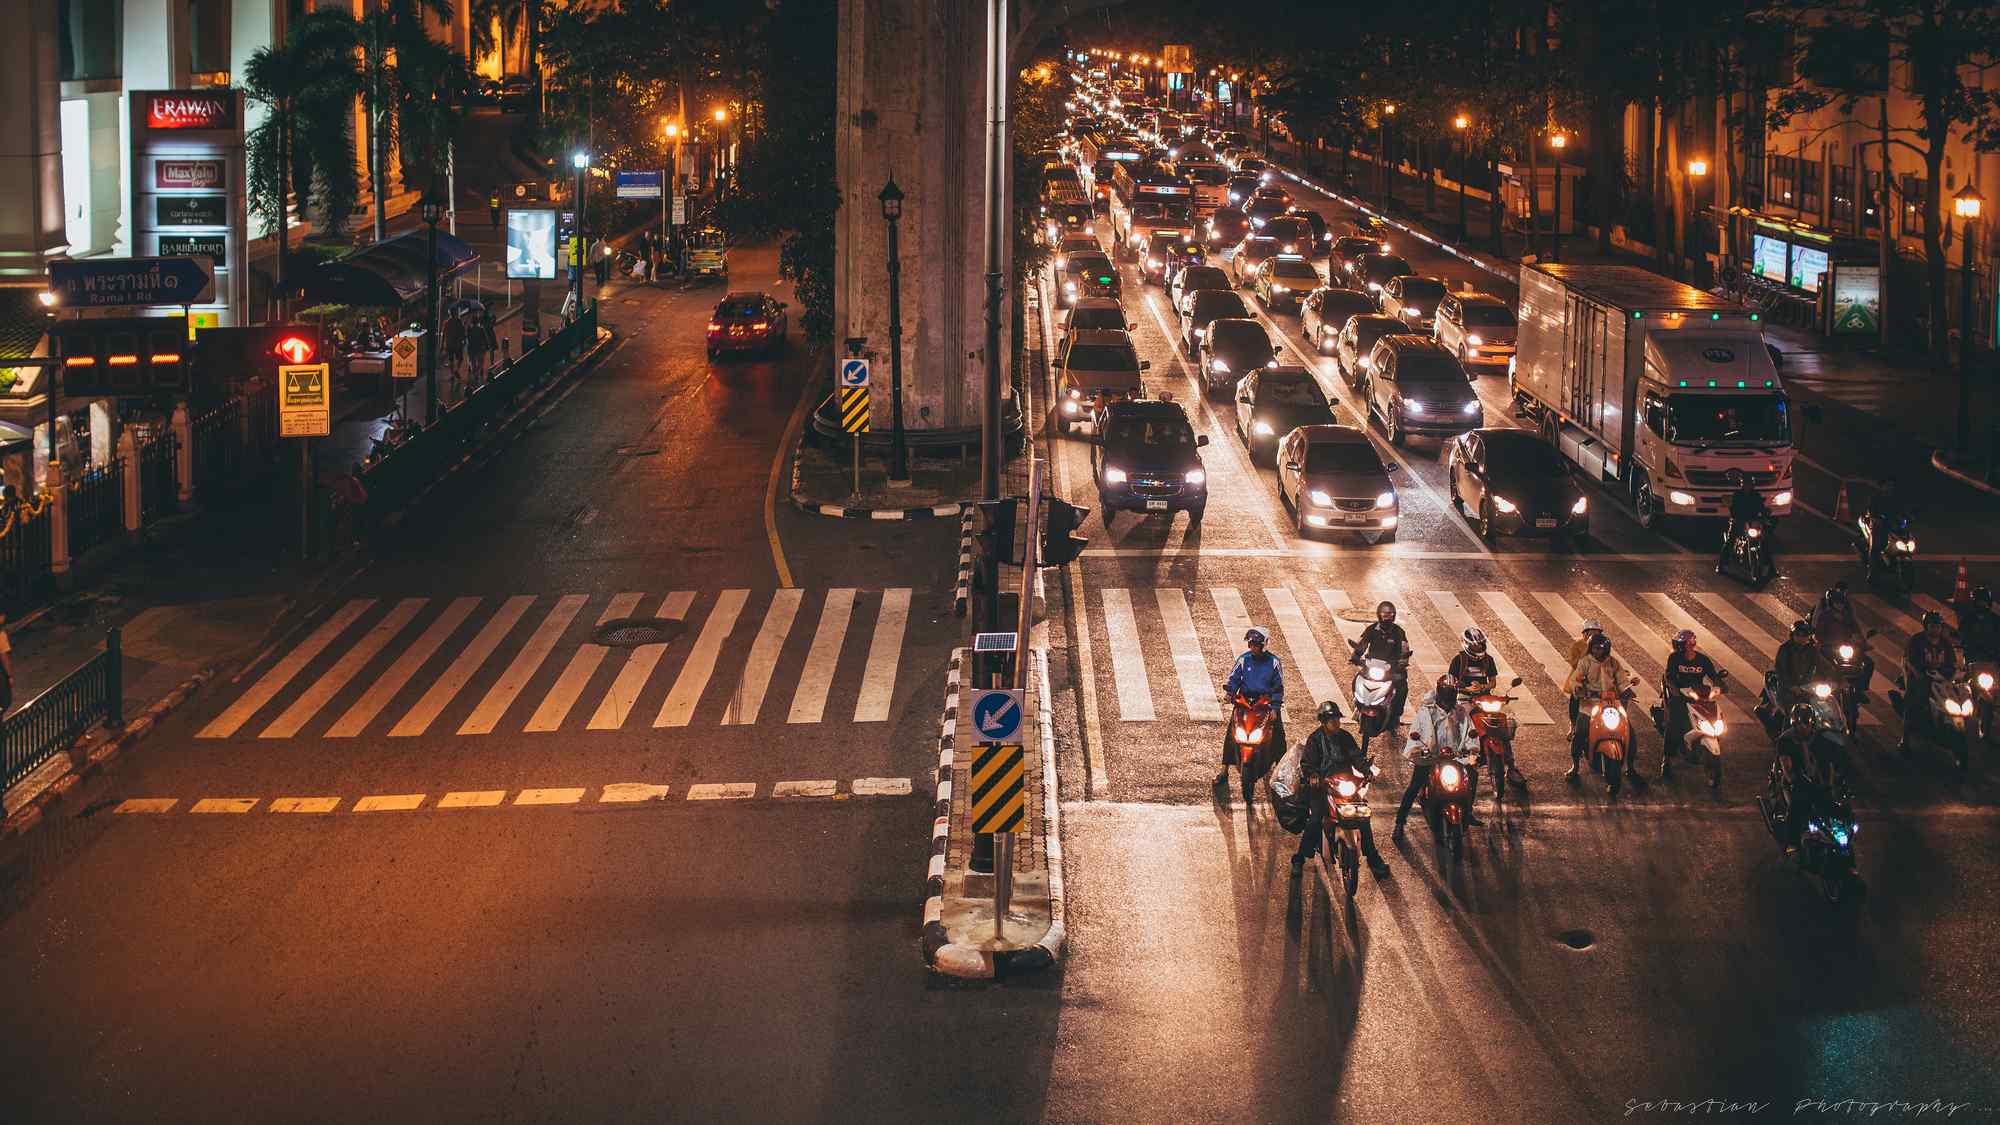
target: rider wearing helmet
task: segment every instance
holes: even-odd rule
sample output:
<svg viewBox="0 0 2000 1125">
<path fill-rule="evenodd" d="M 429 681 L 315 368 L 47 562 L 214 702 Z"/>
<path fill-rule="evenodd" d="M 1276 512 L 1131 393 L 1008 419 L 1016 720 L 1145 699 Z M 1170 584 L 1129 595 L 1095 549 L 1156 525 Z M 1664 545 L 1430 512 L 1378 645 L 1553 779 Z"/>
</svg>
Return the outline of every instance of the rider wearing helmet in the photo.
<svg viewBox="0 0 2000 1125">
<path fill-rule="evenodd" d="M 1662 775 L 1668 771 L 1671 758 L 1683 748 L 1685 734 L 1690 728 L 1687 701 L 1680 692 L 1684 688 L 1699 690 L 1705 681 L 1723 689 L 1723 675 L 1706 654 L 1698 651 L 1698 639 L 1692 629 L 1683 629 L 1674 636 L 1672 650 L 1663 663 L 1664 669 L 1662 695 L 1668 718 L 1664 735 Z"/>
<path fill-rule="evenodd" d="M 1326 700 L 1319 705 L 1316 715 L 1320 725 L 1302 742 L 1300 749 L 1301 782 L 1309 796 L 1309 813 L 1299 846 L 1292 860 L 1292 872 L 1297 875 L 1322 842 L 1322 822 L 1328 809 L 1330 778 L 1348 772 L 1371 776 L 1373 771 L 1372 763 L 1364 754 L 1351 733 L 1341 727 L 1342 710 L 1335 700 Z M 1360 831 L 1362 852 L 1372 871 L 1379 877 L 1388 870 L 1373 841 L 1371 825 L 1364 820 Z"/>
<path fill-rule="evenodd" d="M 1815 681 L 1834 679 L 1838 674 L 1820 648 L 1811 623 L 1799 618 L 1792 626 L 1789 638 L 1776 650 L 1774 667 L 1779 696 L 1772 704 L 1779 708 L 1787 708 L 1800 699 L 1803 692 Z"/>
<path fill-rule="evenodd" d="M 1908 736 L 1913 723 L 1930 705 L 1933 679 L 1950 679 L 1956 672 L 1957 662 L 1955 649 L 1940 612 L 1930 611 L 1922 616 L 1923 630 L 1912 637 L 1906 646 L 1902 706 L 1903 734 L 1898 750 L 1908 750 L 1910 746 Z"/>
<path fill-rule="evenodd" d="M 1470 720 L 1468 708 L 1462 703 L 1452 679 L 1446 675 L 1438 678 L 1433 692 L 1425 697 L 1411 724 L 1404 753 L 1410 764 L 1410 779 L 1399 806 L 1393 838 L 1401 839 L 1411 805 L 1428 782 L 1430 760 L 1439 757 L 1473 753 L 1477 745 L 1477 737 Z M 1475 795 L 1478 789 L 1476 771 L 1468 768 L 1467 786 Z M 1467 823 L 1473 825 L 1483 823 L 1474 813 L 1468 813 Z"/>
<path fill-rule="evenodd" d="M 1462 649 L 1451 660 L 1447 673 L 1456 683 L 1461 693 L 1477 695 L 1490 691 L 1498 678 L 1497 662 L 1489 650 L 1487 638 L 1478 627 L 1467 627 L 1461 635 Z"/>
<path fill-rule="evenodd" d="M 1773 744 L 1783 804 L 1784 828 L 1788 849 L 1796 844 L 1800 825 L 1806 822 L 1817 800 L 1819 785 L 1814 773 L 1815 757 L 1812 751 L 1815 720 L 1812 706 L 1798 702 L 1788 710 L 1787 727 Z"/>
<path fill-rule="evenodd" d="M 1587 618 L 1582 621 L 1580 635 L 1571 642 L 1567 653 L 1566 666 L 1572 668 L 1584 657 L 1593 638 L 1604 635 L 1603 627 L 1597 619 Z M 1576 699 L 1572 696 L 1569 702 L 1569 716 L 1573 724 L 1576 720 L 1578 715 L 1578 705 Z"/>
<path fill-rule="evenodd" d="M 1871 498 L 1867 512 L 1869 523 L 1869 549 L 1871 564 L 1880 561 L 1884 549 L 1891 537 L 1907 524 L 1908 515 L 1895 478 L 1884 480 Z"/>
<path fill-rule="evenodd" d="M 1734 491 L 1730 501 L 1728 526 L 1723 537 L 1717 567 L 1718 573 L 1729 555 L 1731 547 L 1749 521 L 1766 518 L 1769 514 L 1763 495 L 1753 487 L 1748 476 L 1740 469 L 1730 469 L 1725 477 Z"/>
<path fill-rule="evenodd" d="M 1959 641 L 1968 662 L 1989 662 L 2000 658 L 2000 614 L 1995 613 L 1993 592 L 1987 586 L 1981 585 L 1972 589 L 1968 599 L 1954 606 L 1958 625 Z"/>
<path fill-rule="evenodd" d="M 1276 655 L 1267 651 L 1268 635 L 1262 628 L 1253 626 L 1244 633 L 1245 651 L 1236 661 L 1224 687 L 1224 702 L 1232 702 L 1239 693 L 1252 699 L 1267 698 L 1272 706 L 1271 726 L 1265 745 L 1282 749 L 1286 744 L 1283 725 L 1284 684 L 1281 665 Z M 1233 724 L 1225 723 L 1221 768 L 1215 780 L 1217 788 L 1228 784 L 1228 768 L 1234 759 Z M 1246 784 L 1255 778 L 1245 777 Z"/>
<path fill-rule="evenodd" d="M 1390 701 L 1389 725 L 1393 727 L 1401 721 L 1408 690 L 1407 677 L 1407 663 L 1411 651 L 1405 631 L 1396 622 L 1397 611 L 1392 601 L 1383 600 L 1376 608 L 1376 621 L 1364 629 L 1351 650 L 1349 663 L 1359 665 L 1370 659 L 1379 659 L 1388 662 L 1393 670 L 1394 681 Z"/>
<path fill-rule="evenodd" d="M 1578 776 L 1588 725 L 1582 704 L 1585 699 L 1595 698 L 1605 691 L 1622 692 L 1637 681 L 1622 661 L 1613 654 L 1611 639 L 1600 632 L 1589 640 L 1585 654 L 1577 661 L 1563 688 L 1573 701 L 1572 766 L 1565 777 L 1573 780 Z M 1636 761 L 1627 763 L 1629 773 L 1637 778 Z"/>
</svg>

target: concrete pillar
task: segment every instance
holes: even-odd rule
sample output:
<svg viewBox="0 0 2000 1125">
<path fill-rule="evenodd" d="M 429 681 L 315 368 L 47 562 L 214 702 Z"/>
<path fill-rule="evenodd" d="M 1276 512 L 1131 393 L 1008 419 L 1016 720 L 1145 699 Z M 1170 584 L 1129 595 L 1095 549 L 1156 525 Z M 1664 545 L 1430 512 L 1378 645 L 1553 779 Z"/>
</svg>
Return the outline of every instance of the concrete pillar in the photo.
<svg viewBox="0 0 2000 1125">
<path fill-rule="evenodd" d="M 46 260 L 67 252 L 62 185 L 60 81 L 59 77 L 57 0 L 27 0 L 8 9 L 9 53 L 6 67 L 0 67 L 0 279 L 14 279 L 16 284 L 44 275 Z"/>
<path fill-rule="evenodd" d="M 127 429 L 121 434 L 117 444 L 118 456 L 121 464 L 123 513 L 123 526 L 127 532 L 136 532 L 142 526 L 141 471 L 137 450 L 131 430 Z"/>
<path fill-rule="evenodd" d="M 50 495 L 49 522 L 51 545 L 51 571 L 55 575 L 59 588 L 67 589 L 71 580 L 68 535 L 68 506 L 69 492 L 60 458 L 48 462 L 46 469 L 46 486 Z"/>
<path fill-rule="evenodd" d="M 88 410 L 90 422 L 90 449 L 86 452 L 88 468 L 97 468 L 108 464 L 114 454 L 115 443 L 112 436 L 116 423 L 116 412 L 112 400 L 95 400 L 89 403 Z"/>
<path fill-rule="evenodd" d="M 185 402 L 177 402 L 171 417 L 171 427 L 176 440 L 175 472 L 178 485 L 178 500 L 184 504 L 192 498 L 194 490 L 192 450 L 193 441 L 190 415 Z"/>
<path fill-rule="evenodd" d="M 910 429 L 977 429 L 980 420 L 984 335 L 984 3 L 939 4 L 921 0 L 840 0 L 836 162 L 843 200 L 837 221 L 835 343 L 863 335 L 877 361 L 872 368 L 873 427 L 888 429 L 891 367 L 888 358 L 886 228 L 876 196 L 892 176 L 905 195 L 900 230 L 905 426 Z"/>
<path fill-rule="evenodd" d="M 135 256 L 132 219 L 128 211 L 133 197 L 131 156 L 130 91 L 141 90 L 184 89 L 192 83 L 187 4 L 174 0 L 123 0 L 122 90 L 119 107 L 120 212 L 122 220 L 116 236 L 118 255 Z"/>
</svg>

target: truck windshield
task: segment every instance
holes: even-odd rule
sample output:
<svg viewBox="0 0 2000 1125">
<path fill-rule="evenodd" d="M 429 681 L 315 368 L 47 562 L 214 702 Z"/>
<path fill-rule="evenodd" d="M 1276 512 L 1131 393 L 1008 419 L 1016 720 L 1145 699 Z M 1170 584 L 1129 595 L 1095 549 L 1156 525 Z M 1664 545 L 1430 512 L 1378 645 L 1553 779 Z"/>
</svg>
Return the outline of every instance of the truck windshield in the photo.
<svg viewBox="0 0 2000 1125">
<path fill-rule="evenodd" d="M 1791 437 L 1788 403 L 1784 396 L 1773 394 L 1746 394 L 1742 395 L 1671 395 L 1667 401 L 1666 440 L 1676 444 L 1732 444 L 1765 443 L 1789 444 Z"/>
</svg>

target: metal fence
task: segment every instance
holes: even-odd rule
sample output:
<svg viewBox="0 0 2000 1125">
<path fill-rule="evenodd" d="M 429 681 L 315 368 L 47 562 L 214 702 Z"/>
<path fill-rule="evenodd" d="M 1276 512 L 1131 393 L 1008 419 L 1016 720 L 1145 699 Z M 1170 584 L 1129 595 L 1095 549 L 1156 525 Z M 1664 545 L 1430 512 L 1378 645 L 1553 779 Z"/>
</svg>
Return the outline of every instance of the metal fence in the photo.
<svg viewBox="0 0 2000 1125">
<path fill-rule="evenodd" d="M 0 536 L 0 607 L 11 613 L 21 612 L 38 601 L 47 589 L 51 575 L 50 513 L 45 506 L 38 514 L 28 508 L 16 506 L 4 534 Z"/>
<path fill-rule="evenodd" d="M 138 461 L 140 477 L 140 505 L 142 525 L 175 512 L 178 506 L 177 455 L 180 441 L 175 433 L 167 430 L 137 446 L 135 452 Z"/>
<path fill-rule="evenodd" d="M 94 545 L 116 538 L 123 532 L 123 458 L 113 458 L 104 465 L 93 469 L 69 485 L 68 518 L 69 557 L 75 558 Z"/>
<path fill-rule="evenodd" d="M 119 630 L 108 630 L 105 649 L 0 722 L 0 790 L 7 789 L 73 743 L 100 720 L 114 727 L 122 726 L 122 657 Z"/>
<path fill-rule="evenodd" d="M 190 428 L 192 443 L 191 458 L 195 489 L 200 492 L 223 489 L 240 478 L 246 451 L 242 428 L 243 398 L 232 398 L 191 420 Z"/>
</svg>

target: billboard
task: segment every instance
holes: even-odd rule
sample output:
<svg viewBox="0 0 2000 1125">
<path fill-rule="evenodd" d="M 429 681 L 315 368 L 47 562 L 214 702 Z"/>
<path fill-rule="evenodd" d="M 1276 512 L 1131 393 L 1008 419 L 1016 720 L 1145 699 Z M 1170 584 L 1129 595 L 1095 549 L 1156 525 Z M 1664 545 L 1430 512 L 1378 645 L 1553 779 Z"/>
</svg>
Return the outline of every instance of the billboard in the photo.
<svg viewBox="0 0 2000 1125">
<path fill-rule="evenodd" d="M 554 208 L 510 208 L 506 214 L 506 277 L 519 280 L 553 280 L 556 276 L 557 214 Z"/>
<path fill-rule="evenodd" d="M 1786 281 L 1788 244 L 1782 240 L 1755 233 L 1752 237 L 1752 253 L 1751 268 L 1753 273 L 1764 279 L 1779 282 Z"/>
<path fill-rule="evenodd" d="M 1817 292 L 1829 267 L 1828 254 L 1823 250 L 1803 245 L 1792 245 L 1789 283 L 1795 287 L 1811 292 Z"/>
<path fill-rule="evenodd" d="M 208 258 L 213 272 L 214 296 L 189 312 L 193 318 L 237 327 L 249 317 L 248 273 L 244 268 L 248 238 L 242 92 L 236 89 L 136 90 L 129 94 L 131 254 L 136 258 Z"/>
</svg>

